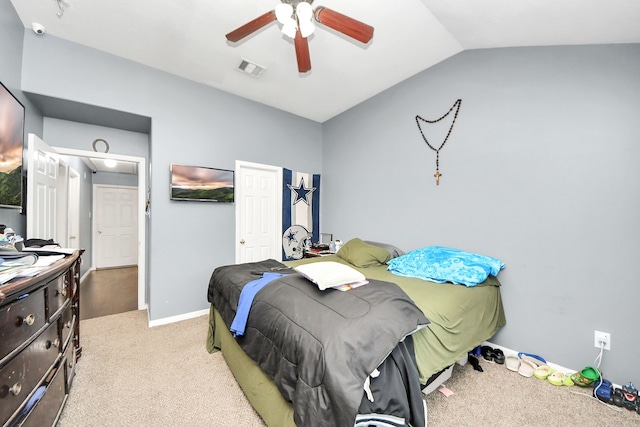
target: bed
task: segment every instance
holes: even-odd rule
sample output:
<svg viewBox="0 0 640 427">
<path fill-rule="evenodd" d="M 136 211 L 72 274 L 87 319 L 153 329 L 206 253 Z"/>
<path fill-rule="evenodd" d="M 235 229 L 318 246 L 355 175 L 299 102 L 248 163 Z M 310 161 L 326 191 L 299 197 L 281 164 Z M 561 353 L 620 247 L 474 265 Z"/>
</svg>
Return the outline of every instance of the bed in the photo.
<svg viewBox="0 0 640 427">
<path fill-rule="evenodd" d="M 336 254 L 287 262 L 285 266 L 294 268 L 302 265 L 331 262 L 345 265 L 360 272 L 370 281 L 396 284 L 415 304 L 428 319 L 428 324 L 411 335 L 419 381 L 424 387 L 441 372 L 465 357 L 469 351 L 493 336 L 506 321 L 500 293 L 500 281 L 491 274 L 483 281 L 472 287 L 449 283 L 436 283 L 411 277 L 404 277 L 390 272 L 386 261 L 398 254 L 396 247 L 381 244 L 373 246 L 384 249 L 390 256 L 384 260 L 378 250 L 374 257 L 369 253 L 362 254 L 363 249 L 371 251 L 372 242 L 364 242 L 355 238 L 356 245 L 350 241 Z M 229 330 L 229 315 L 226 321 L 220 311 L 224 307 L 217 307 L 213 302 L 209 285 L 210 317 L 207 347 L 209 352 L 221 350 L 230 368 L 251 404 L 269 426 L 294 426 L 294 406 L 286 400 L 272 379 L 245 353 Z"/>
</svg>

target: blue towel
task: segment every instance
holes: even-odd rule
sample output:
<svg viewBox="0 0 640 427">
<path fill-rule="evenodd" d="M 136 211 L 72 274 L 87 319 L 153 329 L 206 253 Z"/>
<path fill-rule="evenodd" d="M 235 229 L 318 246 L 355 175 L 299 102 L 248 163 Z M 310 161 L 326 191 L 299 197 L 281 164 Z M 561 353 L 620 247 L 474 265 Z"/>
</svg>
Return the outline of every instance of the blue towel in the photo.
<svg viewBox="0 0 640 427">
<path fill-rule="evenodd" d="M 388 269 L 391 273 L 401 276 L 414 277 L 439 283 L 451 282 L 457 284 L 462 284 L 471 287 L 486 280 L 489 275 L 497 276 L 504 267 L 504 263 L 499 259 L 456 249 L 438 246 L 432 246 L 421 249 L 414 250 L 402 256 L 393 259 L 388 262 Z"/>
<path fill-rule="evenodd" d="M 283 276 L 283 274 L 277 273 L 265 272 L 261 278 L 247 283 L 243 288 L 241 292 L 235 317 L 231 325 L 230 330 L 233 334 L 234 337 L 236 337 L 244 335 L 245 330 L 248 317 L 252 303 L 257 293 L 264 287 L 272 281 Z"/>
</svg>

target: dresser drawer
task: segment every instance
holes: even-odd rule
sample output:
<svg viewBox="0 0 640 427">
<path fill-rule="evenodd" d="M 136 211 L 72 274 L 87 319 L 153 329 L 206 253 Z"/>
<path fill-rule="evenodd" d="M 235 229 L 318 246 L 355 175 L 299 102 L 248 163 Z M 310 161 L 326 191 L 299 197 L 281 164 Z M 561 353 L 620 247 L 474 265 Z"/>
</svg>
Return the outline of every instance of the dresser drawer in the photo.
<svg viewBox="0 0 640 427">
<path fill-rule="evenodd" d="M 72 340 L 67 347 L 65 351 L 65 372 L 67 384 L 67 393 L 69 393 L 73 379 L 75 375 L 76 357 L 75 345 Z"/>
<path fill-rule="evenodd" d="M 67 345 L 68 340 L 69 340 L 75 326 L 76 317 L 75 316 L 71 304 L 68 304 L 64 310 L 59 320 L 60 324 L 62 338 L 62 342 L 63 346 Z"/>
<path fill-rule="evenodd" d="M 22 427 L 35 427 L 52 426 L 56 423 L 66 399 L 65 382 L 64 370 L 62 365 L 59 365 L 58 369 L 50 375 L 54 376 L 47 385 L 46 392 L 39 402 L 35 406 L 22 425 Z"/>
<path fill-rule="evenodd" d="M 50 281 L 48 285 L 47 284 L 48 313 L 49 318 L 54 317 L 59 310 L 70 297 L 72 291 L 69 285 L 69 277 L 67 273 L 65 273 Z"/>
<path fill-rule="evenodd" d="M 3 358 L 27 341 L 41 329 L 45 324 L 45 312 L 44 289 L 41 289 L 31 294 L 26 294 L 19 299 L 8 305 L 0 309 L 0 364 L 4 363 Z"/>
<path fill-rule="evenodd" d="M 4 366 L 0 371 L 0 420 L 6 420 L 24 401 L 29 394 L 43 378 L 59 356 L 59 343 L 58 330 L 55 324 L 52 324 L 34 341 Z"/>
</svg>

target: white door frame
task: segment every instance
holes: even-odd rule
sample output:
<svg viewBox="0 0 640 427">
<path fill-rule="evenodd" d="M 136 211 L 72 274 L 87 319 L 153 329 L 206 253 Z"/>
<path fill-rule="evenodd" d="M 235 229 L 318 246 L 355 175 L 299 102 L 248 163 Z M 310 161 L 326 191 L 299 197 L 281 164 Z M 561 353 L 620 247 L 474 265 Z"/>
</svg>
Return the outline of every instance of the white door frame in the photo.
<svg viewBox="0 0 640 427">
<path fill-rule="evenodd" d="M 146 309 L 147 305 L 146 286 L 146 270 L 147 266 L 146 257 L 146 214 L 147 174 L 146 159 L 141 157 L 96 152 L 73 149 L 61 147 L 52 147 L 61 155 L 96 158 L 117 160 L 137 163 L 138 167 L 138 310 Z"/>
<path fill-rule="evenodd" d="M 80 234 L 79 225 L 79 200 L 80 178 L 79 173 L 69 166 L 68 183 L 68 197 L 67 214 L 68 218 L 67 229 L 67 240 L 66 247 L 78 247 L 80 239 L 79 232 Z"/>
<path fill-rule="evenodd" d="M 236 239 L 235 251 L 236 255 L 236 262 L 239 262 L 241 239 L 242 239 L 240 226 L 242 220 L 239 216 L 243 206 L 244 200 L 244 183 L 242 182 L 243 170 L 252 169 L 272 171 L 276 174 L 276 182 L 274 188 L 274 221 L 275 221 L 273 241 L 273 246 L 276 251 L 273 258 L 277 260 L 281 260 L 282 252 L 282 184 L 283 180 L 282 173 L 282 168 L 275 166 L 236 160 L 235 166 L 236 180 L 234 197 L 236 205 L 235 215 L 236 231 L 235 235 Z"/>
</svg>

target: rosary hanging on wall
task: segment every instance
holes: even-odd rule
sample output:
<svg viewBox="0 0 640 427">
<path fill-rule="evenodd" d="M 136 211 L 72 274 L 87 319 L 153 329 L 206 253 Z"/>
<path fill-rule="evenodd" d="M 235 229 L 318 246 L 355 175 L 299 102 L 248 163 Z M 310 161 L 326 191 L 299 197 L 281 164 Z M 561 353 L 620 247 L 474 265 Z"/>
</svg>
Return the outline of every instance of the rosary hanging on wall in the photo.
<svg viewBox="0 0 640 427">
<path fill-rule="evenodd" d="M 421 135 L 428 147 L 432 150 L 436 152 L 436 172 L 434 176 L 436 180 L 436 185 L 439 185 L 440 179 L 442 175 L 439 171 L 439 154 L 445 145 L 452 131 L 460 109 L 461 103 L 461 99 L 458 99 L 449 110 L 449 111 L 439 118 L 435 120 L 428 120 L 416 115 L 415 120 Z M 455 108 L 455 113 L 449 129 L 446 136 L 441 144 L 437 148 L 428 141 L 422 129 L 420 122 L 421 121 L 432 124 L 439 122 L 447 117 Z"/>
</svg>

